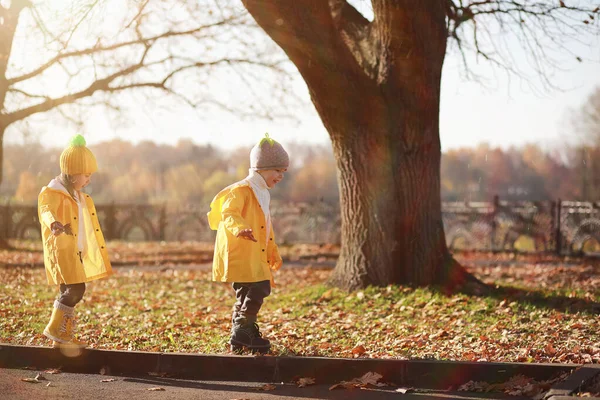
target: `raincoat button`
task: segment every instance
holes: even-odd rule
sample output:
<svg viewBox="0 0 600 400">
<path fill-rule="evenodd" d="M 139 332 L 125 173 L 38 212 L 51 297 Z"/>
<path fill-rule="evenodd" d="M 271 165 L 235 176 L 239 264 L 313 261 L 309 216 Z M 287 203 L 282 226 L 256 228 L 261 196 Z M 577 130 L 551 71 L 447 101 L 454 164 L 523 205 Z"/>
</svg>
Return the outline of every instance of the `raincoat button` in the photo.
<svg viewBox="0 0 600 400">
<path fill-rule="evenodd" d="M 74 217 L 74 219 L 77 219 L 77 217 Z"/>
<path fill-rule="evenodd" d="M 266 249 L 262 249 L 263 253 L 265 250 Z"/>
<path fill-rule="evenodd" d="M 95 215 L 95 213 L 92 213 L 92 215 Z"/>
<path fill-rule="evenodd" d="M 96 231 L 99 231 L 99 229 L 96 229 Z"/>
<path fill-rule="evenodd" d="M 264 229 L 264 226 L 261 226 L 261 229 Z"/>
</svg>

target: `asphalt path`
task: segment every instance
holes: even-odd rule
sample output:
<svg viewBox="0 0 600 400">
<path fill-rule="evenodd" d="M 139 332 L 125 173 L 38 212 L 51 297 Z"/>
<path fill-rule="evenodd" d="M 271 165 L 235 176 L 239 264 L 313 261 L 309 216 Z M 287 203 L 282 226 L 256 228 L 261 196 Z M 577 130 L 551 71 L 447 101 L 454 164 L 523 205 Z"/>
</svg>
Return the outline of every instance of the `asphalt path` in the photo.
<svg viewBox="0 0 600 400">
<path fill-rule="evenodd" d="M 190 399 L 240 400 L 245 399 L 329 399 L 338 400 L 369 399 L 378 400 L 399 398 L 405 400 L 454 399 L 468 400 L 489 399 L 505 399 L 518 400 L 523 398 L 497 393 L 470 393 L 412 389 L 405 393 L 406 389 L 392 386 L 363 389 L 330 389 L 331 385 L 313 385 L 302 387 L 289 383 L 233 382 L 224 382 L 176 379 L 157 376 L 147 376 L 129 377 L 87 374 L 64 373 L 52 374 L 41 371 L 21 369 L 0 369 L 0 399 L 5 400 L 98 400 L 102 399 L 121 400 L 147 399 L 151 400 Z M 41 377 L 34 383 L 22 380 L 34 380 L 41 372 Z"/>
</svg>

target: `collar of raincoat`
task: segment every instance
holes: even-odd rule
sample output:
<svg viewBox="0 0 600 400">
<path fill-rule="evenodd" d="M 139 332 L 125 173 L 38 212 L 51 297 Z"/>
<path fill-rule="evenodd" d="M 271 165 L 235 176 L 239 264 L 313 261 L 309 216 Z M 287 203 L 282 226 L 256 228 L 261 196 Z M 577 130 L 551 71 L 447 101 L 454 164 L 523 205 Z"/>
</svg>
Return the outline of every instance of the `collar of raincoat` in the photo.
<svg viewBox="0 0 600 400">
<path fill-rule="evenodd" d="M 60 191 L 64 193 L 68 196 L 72 198 L 71 195 L 65 187 L 58 179 L 55 178 L 51 180 L 47 186 L 49 188 Z"/>
</svg>

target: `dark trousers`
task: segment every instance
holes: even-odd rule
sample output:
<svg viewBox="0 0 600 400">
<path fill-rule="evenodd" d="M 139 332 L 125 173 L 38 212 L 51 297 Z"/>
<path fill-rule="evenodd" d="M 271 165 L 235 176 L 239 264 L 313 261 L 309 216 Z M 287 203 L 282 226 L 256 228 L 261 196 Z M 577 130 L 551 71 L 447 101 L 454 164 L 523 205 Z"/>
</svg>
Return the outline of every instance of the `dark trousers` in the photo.
<svg viewBox="0 0 600 400">
<path fill-rule="evenodd" d="M 78 283 L 76 284 L 60 284 L 60 295 L 57 302 L 69 307 L 73 307 L 81 301 L 86 289 L 85 283 Z"/>
<path fill-rule="evenodd" d="M 265 281 L 246 283 L 241 283 L 235 282 L 232 286 L 236 295 L 236 301 L 233 307 L 232 320 L 234 322 L 244 319 L 248 322 L 256 322 L 257 315 L 263 303 L 264 298 L 270 295 L 271 291 L 270 280 L 265 280 Z"/>
</svg>

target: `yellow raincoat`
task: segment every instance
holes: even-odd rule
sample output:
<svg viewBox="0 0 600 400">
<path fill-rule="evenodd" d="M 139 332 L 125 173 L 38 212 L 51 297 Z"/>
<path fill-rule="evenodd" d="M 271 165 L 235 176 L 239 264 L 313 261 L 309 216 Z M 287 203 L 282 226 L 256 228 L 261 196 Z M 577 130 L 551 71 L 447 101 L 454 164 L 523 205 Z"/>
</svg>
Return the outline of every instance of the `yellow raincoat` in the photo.
<svg viewBox="0 0 600 400">
<path fill-rule="evenodd" d="M 84 224 L 86 232 L 79 232 L 79 210 L 77 202 L 64 190 L 60 190 L 44 186 L 38 198 L 38 211 L 42 234 L 44 257 L 47 278 L 49 284 L 72 284 L 86 282 L 106 277 L 112 274 L 112 268 L 109 260 L 104 238 L 101 230 L 93 200 L 89 195 L 79 192 L 80 196 L 85 199 L 85 207 L 83 211 Z M 65 225 L 70 223 L 73 235 L 63 233 L 58 236 L 53 236 L 50 227 L 55 220 Z M 85 234 L 85 249 L 82 253 L 82 262 L 79 256 L 78 235 Z"/>
<path fill-rule="evenodd" d="M 223 282 L 238 282 L 249 283 L 270 280 L 273 285 L 271 270 L 278 270 L 282 264 L 282 260 L 278 248 L 275 243 L 273 229 L 271 225 L 268 241 L 266 235 L 266 221 L 265 216 L 253 191 L 249 184 L 243 181 L 223 189 L 211 202 L 211 211 L 207 213 L 210 228 L 217 231 L 213 262 L 213 280 Z M 258 242 L 236 237 L 240 230 L 252 228 L 254 237 Z"/>
</svg>

